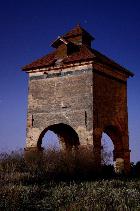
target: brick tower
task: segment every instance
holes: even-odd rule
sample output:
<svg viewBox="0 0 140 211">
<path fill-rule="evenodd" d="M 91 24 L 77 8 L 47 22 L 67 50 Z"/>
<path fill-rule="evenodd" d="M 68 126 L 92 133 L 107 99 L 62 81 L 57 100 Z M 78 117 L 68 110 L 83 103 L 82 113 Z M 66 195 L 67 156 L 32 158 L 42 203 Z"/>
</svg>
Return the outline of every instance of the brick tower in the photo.
<svg viewBox="0 0 140 211">
<path fill-rule="evenodd" d="M 31 63 L 22 69 L 29 74 L 28 107 L 27 126 L 26 149 L 25 147 L 26 153 L 30 153 L 32 151 L 40 151 L 42 148 L 42 139 L 46 132 L 50 130 L 57 134 L 59 138 L 60 145 L 62 149 L 71 150 L 72 148 L 87 147 L 92 146 L 97 165 L 100 166 L 101 160 L 101 138 L 104 131 L 111 139 L 114 145 L 114 160 L 117 158 L 123 158 L 124 160 L 125 171 L 129 173 L 130 167 L 130 156 L 128 130 L 127 96 L 127 80 L 129 76 L 133 76 L 134 74 L 91 47 L 91 43 L 94 39 L 89 33 L 78 25 L 76 27 L 64 35 L 57 38 L 52 44 L 52 46 L 55 50 L 51 53 Z"/>
</svg>

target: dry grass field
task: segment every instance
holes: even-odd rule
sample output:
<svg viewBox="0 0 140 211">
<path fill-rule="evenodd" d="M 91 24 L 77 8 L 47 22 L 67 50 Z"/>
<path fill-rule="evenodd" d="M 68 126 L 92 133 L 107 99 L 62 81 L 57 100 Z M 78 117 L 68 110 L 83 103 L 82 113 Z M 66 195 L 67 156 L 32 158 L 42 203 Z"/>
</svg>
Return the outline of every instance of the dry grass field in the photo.
<svg viewBox="0 0 140 211">
<path fill-rule="evenodd" d="M 24 160 L 22 152 L 14 152 L 10 154 L 2 153 L 0 156 L 0 210 L 13 210 L 42 210 L 79 211 L 83 210 L 114 211 L 134 210 L 135 211 L 140 210 L 140 178 L 136 175 L 128 178 L 120 176 L 115 176 L 111 166 L 109 167 L 103 168 L 102 175 L 97 175 L 94 166 L 94 160 L 87 154 L 83 156 L 83 152 L 76 157 L 73 155 L 68 157 L 60 152 L 48 151 L 43 157 L 42 161 L 33 158 L 28 165 Z"/>
</svg>

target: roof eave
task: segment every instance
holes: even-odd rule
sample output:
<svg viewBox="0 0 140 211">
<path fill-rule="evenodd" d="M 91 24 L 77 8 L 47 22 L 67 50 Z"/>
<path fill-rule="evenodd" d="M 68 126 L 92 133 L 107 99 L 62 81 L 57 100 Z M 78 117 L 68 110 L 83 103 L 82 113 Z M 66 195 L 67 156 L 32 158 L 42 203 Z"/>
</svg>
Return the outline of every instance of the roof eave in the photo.
<svg viewBox="0 0 140 211">
<path fill-rule="evenodd" d="M 63 37 L 59 36 L 58 37 L 51 45 L 52 47 L 57 48 L 60 44 L 58 43 L 65 43 L 63 44 L 68 45 L 68 43 Z"/>
<path fill-rule="evenodd" d="M 127 77 L 131 76 L 129 77 L 134 77 L 135 74 L 132 72 L 128 70 L 123 68 L 123 71 L 129 76 Z"/>
</svg>

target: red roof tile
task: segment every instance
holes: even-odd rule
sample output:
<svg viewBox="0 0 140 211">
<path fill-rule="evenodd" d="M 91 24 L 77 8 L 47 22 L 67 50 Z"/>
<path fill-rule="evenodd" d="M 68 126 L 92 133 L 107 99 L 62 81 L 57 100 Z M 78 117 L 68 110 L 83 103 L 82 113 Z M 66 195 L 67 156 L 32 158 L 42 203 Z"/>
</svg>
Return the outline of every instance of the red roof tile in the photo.
<svg viewBox="0 0 140 211">
<path fill-rule="evenodd" d="M 88 61 L 90 60 L 95 61 L 102 64 L 106 64 L 107 65 L 121 70 L 125 72 L 131 76 L 135 75 L 112 60 L 105 56 L 99 52 L 86 46 L 87 45 L 81 44 L 83 45 L 80 45 L 75 48 L 74 49 L 75 52 L 73 52 L 69 55 L 67 55 L 63 58 L 60 57 L 61 61 L 59 61 L 59 64 L 63 64 L 72 63 L 79 61 Z M 26 65 L 23 69 L 25 71 L 29 70 L 34 69 L 40 68 L 53 66 L 57 65 L 57 62 L 55 61 L 59 60 L 59 56 L 57 53 L 57 48 L 55 51 L 39 59 L 38 59 L 30 64 Z M 92 39 L 92 36 L 82 28 L 79 25 L 77 26 L 69 32 L 62 37 L 67 38 L 71 36 L 74 36 L 85 33 L 89 36 L 90 36 L 90 39 Z M 79 48 L 79 50 L 76 49 Z M 65 41 L 64 44 L 65 46 Z"/>
<path fill-rule="evenodd" d="M 95 56 L 94 55 L 86 46 L 82 45 L 81 47 L 80 45 L 79 51 L 74 53 L 69 56 L 66 56 L 62 61 L 63 63 L 67 63 L 79 61 L 83 61 L 91 59 Z M 43 67 L 47 67 L 50 66 L 55 65 L 56 60 L 57 62 L 56 55 L 56 51 L 53 51 L 55 52 L 49 54 L 45 56 L 40 59 L 38 59 L 30 64 L 27 65 L 23 67 L 23 70 L 35 69 Z"/>
<path fill-rule="evenodd" d="M 80 45 L 79 51 L 78 51 L 74 53 L 69 56 L 67 56 L 62 60 L 62 64 L 72 63 L 72 62 L 92 60 L 97 62 L 111 66 L 117 69 L 119 69 L 126 72 L 130 75 L 133 76 L 134 74 L 123 67 L 114 61 L 110 59 L 94 49 L 90 49 L 83 45 L 81 47 Z M 27 65 L 22 68 L 25 71 L 32 69 L 42 68 L 45 67 L 54 66 L 56 61 L 57 61 L 56 56 L 56 49 L 54 52 L 47 55 L 39 59 L 38 59 L 30 64 Z"/>
<path fill-rule="evenodd" d="M 64 57 L 63 63 L 67 63 L 79 61 L 83 61 L 91 59 L 95 58 L 94 57 L 94 55 L 90 49 L 83 45 L 81 46 L 80 47 L 79 51 L 74 53 L 70 55 L 65 58 Z"/>
<path fill-rule="evenodd" d="M 126 72 L 131 76 L 134 76 L 134 74 L 125 68 L 114 61 L 106 56 L 97 51 L 98 50 L 92 49 L 92 53 L 93 52 L 95 56 L 95 60 L 100 63 L 105 64 L 109 66 L 111 66 L 117 69 L 119 69 Z"/>
<path fill-rule="evenodd" d="M 77 26 L 64 35 L 63 36 L 64 38 L 68 38 L 74 36 L 81 35 L 82 34 L 86 34 L 89 38 L 90 36 L 91 40 L 95 39 L 91 36 L 93 35 L 91 35 L 84 29 L 78 24 Z"/>
<path fill-rule="evenodd" d="M 36 60 L 37 61 L 34 61 L 30 64 L 27 65 L 22 68 L 23 70 L 36 69 L 38 68 L 50 66 L 54 64 L 56 60 L 55 57 L 55 51 L 41 58 Z"/>
</svg>

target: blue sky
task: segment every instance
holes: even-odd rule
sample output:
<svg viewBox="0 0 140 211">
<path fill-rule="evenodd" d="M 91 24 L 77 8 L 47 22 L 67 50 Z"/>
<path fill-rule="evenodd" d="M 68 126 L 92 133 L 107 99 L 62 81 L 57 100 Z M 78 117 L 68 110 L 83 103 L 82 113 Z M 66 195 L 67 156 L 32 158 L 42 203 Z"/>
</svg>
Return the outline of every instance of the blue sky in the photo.
<svg viewBox="0 0 140 211">
<path fill-rule="evenodd" d="M 135 73 L 135 77 L 128 80 L 128 100 L 129 122 L 130 147 L 132 151 L 131 156 L 131 160 L 134 161 L 140 160 L 140 137 L 139 133 L 140 129 L 140 11 L 140 0 L 87 0 L 56 1 L 40 0 L 0 0 L 0 142 L 1 150 L 23 148 L 25 144 L 26 116 L 27 110 L 27 75 L 21 71 L 21 67 L 30 62 L 48 53 L 51 49 L 50 45 L 57 36 L 65 33 L 79 23 L 96 38 L 93 43 L 93 47 L 116 61 Z"/>
</svg>

